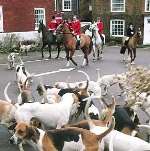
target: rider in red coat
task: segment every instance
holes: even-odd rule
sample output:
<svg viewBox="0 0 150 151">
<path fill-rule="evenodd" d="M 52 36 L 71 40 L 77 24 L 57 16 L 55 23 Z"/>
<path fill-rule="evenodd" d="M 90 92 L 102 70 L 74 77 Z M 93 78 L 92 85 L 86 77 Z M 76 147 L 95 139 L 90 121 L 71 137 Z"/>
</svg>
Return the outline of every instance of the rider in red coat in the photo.
<svg viewBox="0 0 150 151">
<path fill-rule="evenodd" d="M 55 19 L 58 25 L 60 25 L 63 21 L 63 19 L 61 13 L 57 13 Z"/>
<path fill-rule="evenodd" d="M 73 17 L 72 25 L 73 33 L 76 35 L 77 39 L 77 49 L 79 49 L 80 43 L 80 32 L 81 24 L 79 20 L 78 20 L 76 16 Z"/>
<path fill-rule="evenodd" d="M 67 24 L 71 32 L 74 32 L 72 26 L 72 20 L 69 18 L 68 17 Z"/>
<path fill-rule="evenodd" d="M 98 31 L 103 42 L 104 42 L 104 37 L 102 35 L 104 31 L 104 25 L 100 17 L 98 17 L 97 23 Z"/>
<path fill-rule="evenodd" d="M 81 25 L 80 21 L 78 20 L 76 16 L 74 16 L 73 19 L 72 24 L 72 28 L 74 32 L 75 35 L 80 35 L 80 31 Z"/>
<path fill-rule="evenodd" d="M 49 22 L 48 26 L 49 30 L 53 32 L 54 33 L 58 25 L 57 20 L 56 22 L 55 16 L 52 16 L 52 20 Z"/>
</svg>

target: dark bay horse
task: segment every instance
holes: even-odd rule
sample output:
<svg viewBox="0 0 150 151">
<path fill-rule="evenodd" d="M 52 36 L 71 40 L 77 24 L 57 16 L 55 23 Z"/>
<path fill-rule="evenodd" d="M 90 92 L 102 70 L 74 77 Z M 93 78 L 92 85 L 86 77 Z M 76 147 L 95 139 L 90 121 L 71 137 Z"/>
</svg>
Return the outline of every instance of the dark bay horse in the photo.
<svg viewBox="0 0 150 151">
<path fill-rule="evenodd" d="M 67 61 L 67 66 L 71 65 L 70 64 L 70 59 L 74 65 L 77 66 L 77 63 L 73 60 L 73 56 L 75 52 L 76 48 L 77 40 L 75 36 L 70 30 L 67 24 L 68 23 L 63 23 L 59 25 L 57 29 L 57 33 L 62 32 L 64 37 L 64 43 L 66 51 Z M 91 52 L 92 48 L 92 41 L 90 37 L 84 34 L 81 34 L 80 37 L 80 47 L 84 55 L 83 67 L 84 65 L 88 65 L 88 56 Z"/>
<path fill-rule="evenodd" d="M 43 49 L 46 48 L 44 47 L 48 45 L 49 51 L 49 58 L 51 58 L 51 47 L 52 45 L 56 45 L 58 50 L 58 53 L 56 58 L 58 58 L 60 53 L 60 49 L 61 51 L 60 46 L 62 45 L 63 41 L 63 35 L 59 34 L 61 35 L 57 35 L 57 37 L 53 35 L 52 31 L 49 31 L 43 23 L 41 20 L 39 23 L 38 33 L 39 31 L 39 33 L 42 32 L 42 46 L 41 50 L 42 54 L 42 58 L 44 58 Z"/>
<path fill-rule="evenodd" d="M 133 36 L 129 38 L 128 43 L 127 45 L 124 45 L 124 40 L 123 42 L 123 46 L 121 48 L 120 53 L 124 55 L 125 55 L 126 47 L 128 50 L 128 55 L 130 55 L 130 60 L 131 62 L 129 63 L 134 64 L 134 61 L 136 57 L 136 52 L 137 44 L 139 43 L 141 36 L 141 30 L 139 29 Z"/>
</svg>

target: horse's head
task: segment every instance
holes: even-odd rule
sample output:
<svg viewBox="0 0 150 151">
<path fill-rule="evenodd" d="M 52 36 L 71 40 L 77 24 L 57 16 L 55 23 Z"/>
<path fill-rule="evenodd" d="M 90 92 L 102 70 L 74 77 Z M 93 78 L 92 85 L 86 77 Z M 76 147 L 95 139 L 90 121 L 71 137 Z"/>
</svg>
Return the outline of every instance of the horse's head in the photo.
<svg viewBox="0 0 150 151">
<path fill-rule="evenodd" d="M 142 33 L 140 28 L 138 28 L 138 29 L 133 36 L 134 39 L 138 42 L 139 42 L 142 36 Z"/>
<path fill-rule="evenodd" d="M 140 26 L 137 31 L 137 36 L 140 38 L 142 36 L 142 32 Z"/>
<path fill-rule="evenodd" d="M 98 28 L 96 23 L 94 23 L 90 25 L 90 29 L 92 33 L 93 36 L 94 34 L 95 36 L 96 32 L 98 32 Z"/>
<path fill-rule="evenodd" d="M 38 32 L 39 34 L 42 30 L 44 25 L 43 22 L 44 21 L 39 21 L 39 25 Z"/>
<path fill-rule="evenodd" d="M 56 34 L 59 34 L 63 32 L 64 24 L 65 23 L 60 23 L 62 24 L 59 24 L 56 30 Z"/>
<path fill-rule="evenodd" d="M 62 22 L 58 27 L 57 26 L 56 33 L 60 34 L 59 33 L 69 32 L 70 30 L 66 22 Z"/>
</svg>

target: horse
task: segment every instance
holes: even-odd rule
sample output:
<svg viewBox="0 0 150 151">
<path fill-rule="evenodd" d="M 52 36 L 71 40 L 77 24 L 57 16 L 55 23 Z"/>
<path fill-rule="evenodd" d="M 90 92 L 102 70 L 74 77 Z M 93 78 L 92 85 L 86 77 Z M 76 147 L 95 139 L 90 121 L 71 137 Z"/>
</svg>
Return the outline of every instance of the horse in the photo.
<svg viewBox="0 0 150 151">
<path fill-rule="evenodd" d="M 139 41 L 141 37 L 141 31 L 139 27 L 138 32 L 137 30 L 133 36 L 129 38 L 127 45 L 124 44 L 125 40 L 125 37 L 123 37 L 123 46 L 121 48 L 120 53 L 124 55 L 123 56 L 125 55 L 126 47 L 128 50 L 128 55 L 130 58 L 130 63 L 133 64 L 134 64 L 134 61 L 136 57 L 136 48 Z M 125 61 L 125 56 L 123 59 L 123 61 Z"/>
<path fill-rule="evenodd" d="M 64 44 L 66 51 L 67 65 L 66 65 L 67 67 L 70 66 L 70 59 L 74 65 L 77 66 L 77 63 L 73 60 L 73 56 L 75 52 L 76 48 L 77 42 L 76 36 L 72 33 L 67 24 L 67 23 L 64 22 L 58 26 L 56 33 L 62 32 L 64 37 Z M 84 60 L 82 66 L 88 65 L 89 61 L 88 60 L 88 56 L 91 52 L 92 48 L 92 41 L 90 37 L 82 33 L 81 32 L 80 39 L 80 47 L 84 55 Z"/>
<path fill-rule="evenodd" d="M 59 58 L 60 51 L 61 51 L 60 47 L 63 42 L 62 35 L 56 35 L 58 36 L 53 35 L 53 32 L 48 30 L 44 24 L 43 25 L 43 21 L 40 21 L 39 24 L 38 32 L 40 32 L 38 33 L 42 32 L 42 46 L 41 50 L 42 54 L 42 58 L 44 58 L 43 49 L 46 48 L 44 47 L 48 45 L 49 51 L 49 58 L 51 58 L 51 47 L 52 45 L 56 45 L 58 50 L 58 52 L 56 58 Z"/>
<path fill-rule="evenodd" d="M 98 59 L 103 58 L 103 49 L 104 43 L 98 31 L 98 27 L 97 27 L 96 23 L 92 24 L 91 23 L 90 29 L 92 33 L 92 37 L 93 47 L 93 58 L 94 56 L 93 60 L 95 60 L 95 59 L 96 49 L 97 51 L 97 60 L 100 60 Z M 105 39 L 105 35 L 101 35 L 104 37 Z"/>
</svg>

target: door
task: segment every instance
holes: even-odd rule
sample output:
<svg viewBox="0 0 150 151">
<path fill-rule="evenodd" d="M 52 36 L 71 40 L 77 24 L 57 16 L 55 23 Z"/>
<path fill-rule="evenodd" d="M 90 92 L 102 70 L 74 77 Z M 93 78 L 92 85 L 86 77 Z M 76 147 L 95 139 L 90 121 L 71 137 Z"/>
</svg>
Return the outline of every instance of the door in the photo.
<svg viewBox="0 0 150 151">
<path fill-rule="evenodd" d="M 150 16 L 146 16 L 148 17 L 144 17 L 144 35 L 143 44 L 150 44 Z"/>
</svg>

